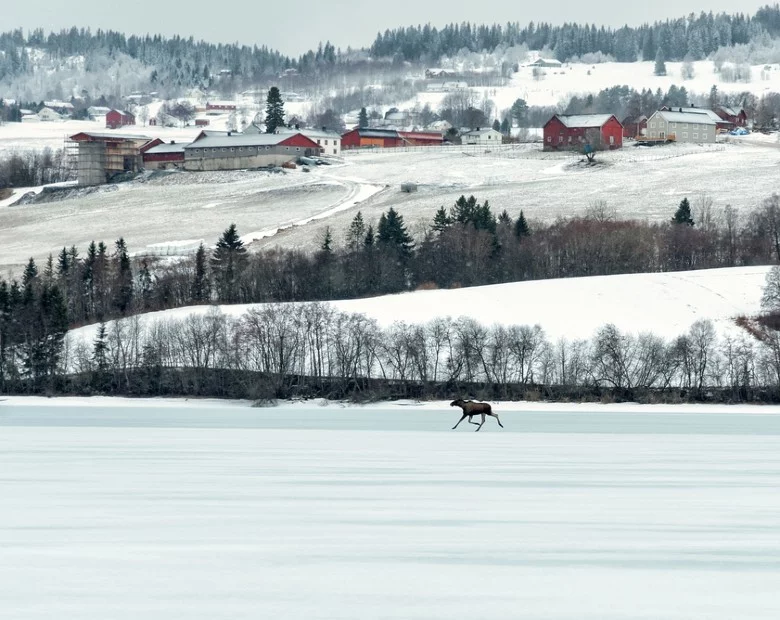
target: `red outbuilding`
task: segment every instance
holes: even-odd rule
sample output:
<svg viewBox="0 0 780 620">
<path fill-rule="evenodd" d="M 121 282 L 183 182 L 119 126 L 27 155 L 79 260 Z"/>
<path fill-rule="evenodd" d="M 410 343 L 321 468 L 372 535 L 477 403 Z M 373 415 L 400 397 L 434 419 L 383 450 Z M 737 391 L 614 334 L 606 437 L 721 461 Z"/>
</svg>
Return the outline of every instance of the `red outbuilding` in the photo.
<svg viewBox="0 0 780 620">
<path fill-rule="evenodd" d="M 342 135 L 342 149 L 348 149 L 372 147 L 377 148 L 386 148 L 404 146 L 403 140 L 398 131 L 393 129 L 369 128 L 356 128 Z"/>
<path fill-rule="evenodd" d="M 636 117 L 626 117 L 621 123 L 623 126 L 623 137 L 632 139 L 646 135 L 647 125 L 647 117 L 644 115 L 640 115 Z"/>
<path fill-rule="evenodd" d="M 561 115 L 555 114 L 543 127 L 544 141 L 544 150 L 581 150 L 585 144 L 589 144 L 595 149 L 616 149 L 622 147 L 623 135 L 623 126 L 614 115 L 606 114 L 571 115 Z"/>
<path fill-rule="evenodd" d="M 747 125 L 747 114 L 743 108 L 734 108 L 726 106 L 715 106 L 714 111 L 720 118 L 736 127 L 743 127 Z"/>
<path fill-rule="evenodd" d="M 411 132 L 399 131 L 398 133 L 406 146 L 441 146 L 443 143 L 443 134 L 438 132 Z"/>
<path fill-rule="evenodd" d="M 125 111 L 116 110 L 112 110 L 106 114 L 106 127 L 113 129 L 129 125 L 135 125 L 135 118 L 133 114 Z"/>
</svg>

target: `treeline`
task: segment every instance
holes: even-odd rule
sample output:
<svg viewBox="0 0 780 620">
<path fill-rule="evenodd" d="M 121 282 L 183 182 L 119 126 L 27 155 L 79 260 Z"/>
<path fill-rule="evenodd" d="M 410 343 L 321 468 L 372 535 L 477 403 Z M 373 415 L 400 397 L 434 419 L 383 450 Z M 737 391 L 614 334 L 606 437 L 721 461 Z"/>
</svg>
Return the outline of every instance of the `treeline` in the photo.
<svg viewBox="0 0 780 620">
<path fill-rule="evenodd" d="M 446 56 L 451 57 L 465 49 L 473 52 L 492 51 L 497 48 L 524 45 L 533 50 L 551 49 L 559 60 L 565 61 L 588 54 L 600 53 L 612 56 L 620 62 L 633 62 L 639 59 L 654 60 L 659 51 L 665 60 L 700 60 L 721 47 L 748 43 L 767 35 L 774 37 L 780 32 L 780 8 L 776 5 L 759 9 L 754 17 L 738 13 L 733 15 L 708 13 L 635 27 L 611 28 L 587 24 L 567 23 L 559 27 L 546 23 L 522 25 L 512 22 L 502 25 L 451 24 L 439 29 L 430 25 L 400 28 L 379 33 L 370 49 L 374 57 L 397 57 L 410 62 L 422 61 L 435 62 Z"/>
<path fill-rule="evenodd" d="M 40 150 L 26 150 L 0 155 L 0 189 L 37 186 L 69 180 L 72 172 L 63 149 L 53 150 L 47 147 Z"/>
<path fill-rule="evenodd" d="M 412 237 L 402 215 L 391 208 L 375 222 L 367 222 L 359 211 L 345 230 L 337 232 L 327 228 L 314 251 L 275 248 L 249 254 L 233 224 L 223 234 L 212 251 L 202 245 L 194 256 L 175 262 L 154 263 L 153 259 L 131 260 L 123 238 L 111 246 L 93 241 L 82 256 L 76 247 L 64 248 L 40 268 L 31 257 L 20 282 L 0 280 L 3 289 L 10 292 L 4 299 L 5 313 L 23 311 L 20 300 L 27 287 L 36 295 L 42 286 L 57 287 L 65 300 L 69 325 L 81 325 L 137 313 L 197 304 L 308 301 L 366 297 L 424 288 L 451 288 L 528 280 L 635 273 L 648 273 L 777 263 L 780 258 L 780 196 L 769 197 L 757 209 L 742 213 L 729 206 L 717 211 L 706 197 L 691 205 L 686 197 L 663 223 L 622 219 L 604 202 L 593 203 L 582 216 L 560 218 L 550 223 L 528 221 L 522 211 L 514 217 L 504 211 L 497 216 L 488 202 L 462 196 L 449 209 L 442 206 L 416 240 Z M 27 322 L 22 314 L 10 322 Z"/>
<path fill-rule="evenodd" d="M 93 340 L 65 340 L 56 354 L 47 349 L 46 366 L 27 362 L 33 353 L 24 342 L 6 347 L 0 392 L 37 393 L 120 394 L 142 396 L 177 395 L 262 399 L 322 397 L 364 400 L 383 398 L 450 398 L 466 394 L 486 399 L 637 400 L 644 402 L 779 402 L 780 332 L 762 328 L 758 337 L 718 338 L 710 321 L 696 321 L 687 332 L 669 341 L 650 333 L 626 334 L 610 324 L 599 328 L 590 340 L 550 340 L 539 325 L 483 325 L 470 318 L 436 320 L 420 326 L 398 322 L 384 328 L 365 316 L 340 312 L 323 303 L 302 304 L 272 304 L 249 310 L 240 317 L 227 316 L 216 309 L 178 319 L 147 319 L 136 317 L 100 326 Z"/>
</svg>

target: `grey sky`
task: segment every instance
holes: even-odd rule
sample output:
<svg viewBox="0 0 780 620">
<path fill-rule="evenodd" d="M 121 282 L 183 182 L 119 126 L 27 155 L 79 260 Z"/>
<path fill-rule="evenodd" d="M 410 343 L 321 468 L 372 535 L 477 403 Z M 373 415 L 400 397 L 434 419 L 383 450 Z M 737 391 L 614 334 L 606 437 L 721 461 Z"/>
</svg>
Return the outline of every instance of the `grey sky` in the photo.
<svg viewBox="0 0 780 620">
<path fill-rule="evenodd" d="M 391 0 L 384 2 L 365 0 L 297 0 L 279 3 L 280 7 L 270 22 L 266 21 L 271 3 L 254 0 L 168 2 L 145 0 L 114 3 L 103 0 L 38 0 L 30 5 L 20 2 L 6 2 L 0 14 L 0 30 L 40 27 L 57 30 L 74 25 L 93 28 L 114 29 L 130 34 L 160 33 L 166 35 L 177 34 L 215 42 L 232 42 L 264 44 L 294 56 L 316 46 L 319 41 L 329 40 L 338 47 L 359 47 L 369 45 L 379 30 L 430 22 L 438 26 L 454 21 L 469 21 L 478 23 L 546 21 L 554 23 L 573 21 L 619 26 L 627 22 L 632 25 L 686 15 L 703 10 L 752 13 L 769 0 L 748 0 L 738 5 L 725 0 L 712 0 L 704 7 L 699 0 L 663 0 L 633 3 L 622 0 L 559 0 L 549 3 L 496 0 L 486 4 L 461 0 Z"/>
</svg>

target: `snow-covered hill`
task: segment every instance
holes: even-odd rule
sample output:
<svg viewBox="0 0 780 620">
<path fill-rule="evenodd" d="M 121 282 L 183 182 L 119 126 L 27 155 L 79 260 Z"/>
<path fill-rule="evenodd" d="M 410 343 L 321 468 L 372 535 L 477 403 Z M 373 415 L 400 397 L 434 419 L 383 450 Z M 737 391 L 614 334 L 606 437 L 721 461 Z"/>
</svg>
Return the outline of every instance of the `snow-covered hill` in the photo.
<svg viewBox="0 0 780 620">
<path fill-rule="evenodd" d="M 345 312 L 363 314 L 385 327 L 397 321 L 421 325 L 439 317 L 470 317 L 485 325 L 541 325 L 551 342 L 561 338 L 572 340 L 590 338 L 601 325 L 613 323 L 622 331 L 632 333 L 651 332 L 666 338 L 673 338 L 685 332 L 698 319 L 711 319 L 720 335 L 736 335 L 742 333 L 732 320 L 738 316 L 759 313 L 761 295 L 768 267 L 737 268 L 654 274 L 637 274 L 533 281 L 448 290 L 422 291 L 363 299 L 328 302 L 334 307 Z M 212 306 L 195 306 L 146 314 L 141 317 L 142 324 L 210 312 Z M 92 343 L 98 326 L 92 325 L 73 330 L 70 334 L 74 342 L 82 341 Z M 258 304 L 220 306 L 221 311 L 232 316 L 239 316 Z"/>
</svg>

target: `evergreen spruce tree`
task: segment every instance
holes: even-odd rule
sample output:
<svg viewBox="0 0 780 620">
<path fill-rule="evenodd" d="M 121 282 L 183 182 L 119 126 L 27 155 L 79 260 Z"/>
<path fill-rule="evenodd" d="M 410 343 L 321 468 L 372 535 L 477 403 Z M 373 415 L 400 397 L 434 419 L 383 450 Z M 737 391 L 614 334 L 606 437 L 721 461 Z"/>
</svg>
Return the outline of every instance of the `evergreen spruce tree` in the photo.
<svg viewBox="0 0 780 620">
<path fill-rule="evenodd" d="M 237 232 L 236 225 L 232 224 L 224 232 L 218 241 L 212 255 L 211 262 L 212 272 L 220 302 L 234 303 L 238 302 L 238 282 L 246 261 L 246 249 Z"/>
<path fill-rule="evenodd" d="M 686 196 L 681 202 L 672 219 L 672 224 L 679 224 L 691 226 L 694 226 L 694 221 L 692 217 L 690 204 Z"/>
<path fill-rule="evenodd" d="M 367 128 L 369 125 L 368 113 L 365 107 L 362 107 L 359 113 L 359 122 L 358 124 L 359 128 Z"/>
<path fill-rule="evenodd" d="M 375 235 L 374 230 L 372 225 L 369 225 L 366 231 L 366 234 L 363 242 L 365 249 L 369 250 L 373 248 L 375 244 Z"/>
<path fill-rule="evenodd" d="M 500 128 L 501 133 L 507 136 L 509 136 L 511 132 L 511 126 L 509 117 L 508 116 L 503 119 L 501 123 Z"/>
<path fill-rule="evenodd" d="M 106 327 L 105 322 L 100 322 L 97 333 L 93 345 L 92 361 L 97 371 L 104 374 L 108 367 L 108 349 Z"/>
<path fill-rule="evenodd" d="M 512 219 L 506 209 L 504 209 L 498 218 L 498 224 L 502 226 L 512 226 Z"/>
<path fill-rule="evenodd" d="M 655 61 L 655 68 L 654 73 L 658 76 L 665 76 L 667 73 L 665 62 L 665 58 L 663 52 L 663 50 L 659 47 L 656 54 Z"/>
<path fill-rule="evenodd" d="M 30 287 L 38 275 L 38 269 L 34 260 L 31 256 L 28 262 L 23 273 L 22 280 L 22 284 L 24 288 Z"/>
<path fill-rule="evenodd" d="M 521 239 L 530 236 L 531 232 L 523 211 L 521 210 L 520 214 L 515 222 L 514 231 L 516 238 Z"/>
<path fill-rule="evenodd" d="M 209 287 L 206 270 L 206 249 L 201 242 L 195 256 L 195 266 L 193 280 L 191 288 L 191 295 L 193 302 L 198 303 L 209 301 Z"/>
<path fill-rule="evenodd" d="M 413 247 L 413 242 L 411 237 L 408 233 L 402 216 L 391 207 L 387 212 L 381 215 L 377 232 L 377 239 L 380 245 L 387 247 L 391 247 L 398 250 L 402 256 L 409 256 Z"/>
<path fill-rule="evenodd" d="M 433 219 L 432 227 L 431 227 L 433 231 L 440 233 L 442 232 L 452 224 L 452 220 L 449 216 L 444 206 L 442 206 L 436 213 Z"/>
<path fill-rule="evenodd" d="M 278 88 L 275 86 L 270 88 L 267 96 L 266 107 L 266 115 L 265 119 L 266 133 L 273 134 L 280 127 L 284 127 L 285 123 L 284 103 Z"/>
<path fill-rule="evenodd" d="M 320 246 L 320 250 L 327 256 L 331 256 L 333 252 L 333 240 L 331 230 L 329 226 L 327 226 L 324 233 L 322 242 Z"/>
<path fill-rule="evenodd" d="M 148 263 L 145 258 L 141 263 L 138 278 L 138 287 L 144 311 L 150 309 L 152 305 L 153 287 L 153 281 L 151 273 L 149 269 Z"/>
<path fill-rule="evenodd" d="M 495 119 L 492 125 L 492 127 L 495 131 L 500 132 L 501 132 L 501 124 L 499 120 L 497 119 Z"/>
<path fill-rule="evenodd" d="M 350 224 L 346 238 L 348 249 L 353 252 L 357 251 L 364 240 L 366 231 L 364 220 L 361 212 L 359 210 Z"/>
<path fill-rule="evenodd" d="M 47 258 L 46 264 L 44 270 L 43 276 L 46 284 L 51 285 L 53 281 L 54 277 L 54 262 L 53 255 L 50 253 Z"/>
<path fill-rule="evenodd" d="M 124 315 L 131 309 L 133 292 L 133 277 L 131 265 L 127 247 L 124 239 L 120 237 L 115 243 L 114 268 L 115 280 L 113 288 L 114 298 L 114 307 L 120 314 Z"/>
<path fill-rule="evenodd" d="M 57 268 L 57 274 L 59 278 L 66 278 L 70 270 L 70 266 L 69 255 L 67 250 L 64 246 L 58 255 Z"/>
</svg>

